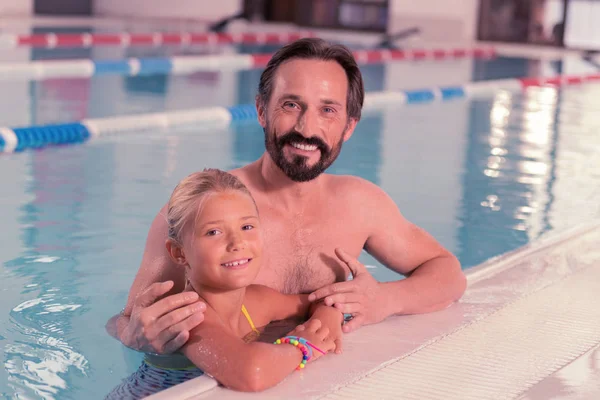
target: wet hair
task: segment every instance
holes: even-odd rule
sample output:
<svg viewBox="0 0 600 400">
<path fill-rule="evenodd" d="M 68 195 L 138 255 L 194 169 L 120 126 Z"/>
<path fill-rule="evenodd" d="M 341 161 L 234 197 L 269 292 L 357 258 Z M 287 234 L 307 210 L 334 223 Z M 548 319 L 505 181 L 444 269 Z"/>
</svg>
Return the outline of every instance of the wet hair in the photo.
<svg viewBox="0 0 600 400">
<path fill-rule="evenodd" d="M 338 44 L 331 44 L 320 38 L 303 38 L 287 45 L 278 50 L 270 60 L 261 75 L 258 88 L 257 101 L 260 107 L 266 107 L 270 100 L 273 89 L 273 83 L 275 75 L 278 69 L 283 63 L 295 59 L 299 59 L 329 61 L 336 61 L 345 71 L 348 79 L 347 110 L 348 117 L 356 120 L 360 120 L 362 107 L 364 102 L 364 86 L 362 76 L 352 52 L 345 46 Z"/>
<path fill-rule="evenodd" d="M 181 246 L 184 229 L 189 222 L 195 221 L 199 213 L 200 208 L 207 197 L 213 194 L 229 191 L 237 191 L 248 195 L 253 202 L 255 201 L 247 188 L 236 176 L 218 169 L 206 169 L 201 172 L 197 172 L 190 175 L 185 178 L 177 185 L 172 194 L 168 203 L 167 220 L 169 228 L 168 231 L 168 238 Z"/>
</svg>

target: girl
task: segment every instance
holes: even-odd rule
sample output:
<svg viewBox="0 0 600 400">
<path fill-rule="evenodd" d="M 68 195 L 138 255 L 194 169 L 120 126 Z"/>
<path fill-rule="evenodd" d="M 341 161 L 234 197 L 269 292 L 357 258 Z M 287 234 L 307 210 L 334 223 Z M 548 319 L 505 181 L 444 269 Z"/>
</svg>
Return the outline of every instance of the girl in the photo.
<svg viewBox="0 0 600 400">
<path fill-rule="evenodd" d="M 195 291 L 207 305 L 204 321 L 192 331 L 182 352 L 197 368 L 212 376 L 224 386 L 239 391 L 260 391 L 275 385 L 296 369 L 301 368 L 336 347 L 328 336 L 329 332 L 316 318 L 288 333 L 294 338 L 282 338 L 277 344 L 257 342 L 259 334 L 258 326 L 265 326 L 271 322 L 295 317 L 304 319 L 318 308 L 325 307 L 329 310 L 327 317 L 337 318 L 342 325 L 343 314 L 335 309 L 321 304 L 310 304 L 307 295 L 285 295 L 267 287 L 252 284 L 260 269 L 263 243 L 257 207 L 249 191 L 235 176 L 219 170 L 209 169 L 189 176 L 180 182 L 173 192 L 168 205 L 169 238 L 166 243 L 167 250 L 175 263 L 186 269 L 187 283 L 186 290 Z M 149 370 L 153 363 L 147 359 L 146 363 Z"/>
</svg>

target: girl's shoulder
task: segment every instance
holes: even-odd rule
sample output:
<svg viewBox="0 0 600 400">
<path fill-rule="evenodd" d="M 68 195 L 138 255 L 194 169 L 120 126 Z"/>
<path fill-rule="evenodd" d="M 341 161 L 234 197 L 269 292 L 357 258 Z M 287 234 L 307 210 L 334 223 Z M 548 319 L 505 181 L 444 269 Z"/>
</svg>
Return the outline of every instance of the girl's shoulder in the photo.
<svg viewBox="0 0 600 400">
<path fill-rule="evenodd" d="M 266 286 L 257 284 L 251 284 L 246 289 L 246 298 L 249 298 L 251 300 L 257 300 L 262 301 L 266 300 L 270 298 L 277 298 L 283 295 L 279 292 Z"/>
</svg>

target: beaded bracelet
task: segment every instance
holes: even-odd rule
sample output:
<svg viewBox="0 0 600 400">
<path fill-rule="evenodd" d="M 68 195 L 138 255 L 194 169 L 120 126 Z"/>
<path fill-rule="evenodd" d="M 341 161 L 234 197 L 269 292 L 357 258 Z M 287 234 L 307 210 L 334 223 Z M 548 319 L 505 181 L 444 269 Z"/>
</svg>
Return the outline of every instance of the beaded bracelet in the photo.
<svg viewBox="0 0 600 400">
<path fill-rule="evenodd" d="M 286 336 L 286 338 L 291 338 L 297 340 L 303 344 L 308 345 L 309 347 L 309 348 L 313 348 L 323 354 L 327 354 L 325 352 L 317 347 L 313 344 L 309 342 L 305 339 L 301 337 L 295 336 Z M 312 355 L 312 349 L 311 350 L 311 357 Z"/>
<path fill-rule="evenodd" d="M 302 360 L 296 369 L 297 370 L 303 369 L 308 361 L 312 358 L 312 350 L 309 343 L 305 339 L 292 336 L 288 336 L 276 340 L 273 344 L 280 344 L 287 343 L 292 345 L 300 349 L 303 355 Z"/>
</svg>

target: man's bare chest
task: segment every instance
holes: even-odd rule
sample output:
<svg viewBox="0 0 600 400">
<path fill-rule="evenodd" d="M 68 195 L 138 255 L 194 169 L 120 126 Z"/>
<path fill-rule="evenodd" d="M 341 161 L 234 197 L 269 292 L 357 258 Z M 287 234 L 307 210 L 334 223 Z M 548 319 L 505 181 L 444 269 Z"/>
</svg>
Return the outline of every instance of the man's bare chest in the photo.
<svg viewBox="0 0 600 400">
<path fill-rule="evenodd" d="M 265 284 L 285 293 L 307 293 L 328 284 L 346 279 L 349 271 L 346 265 L 337 259 L 334 250 L 339 247 L 344 249 L 350 253 L 358 255 L 364 246 L 365 238 L 363 233 L 352 225 L 351 221 L 341 221 L 332 217 L 327 217 L 322 213 L 315 216 L 278 217 L 270 215 L 261 215 L 261 223 L 264 236 L 263 265 L 258 277 L 257 283 Z"/>
</svg>

